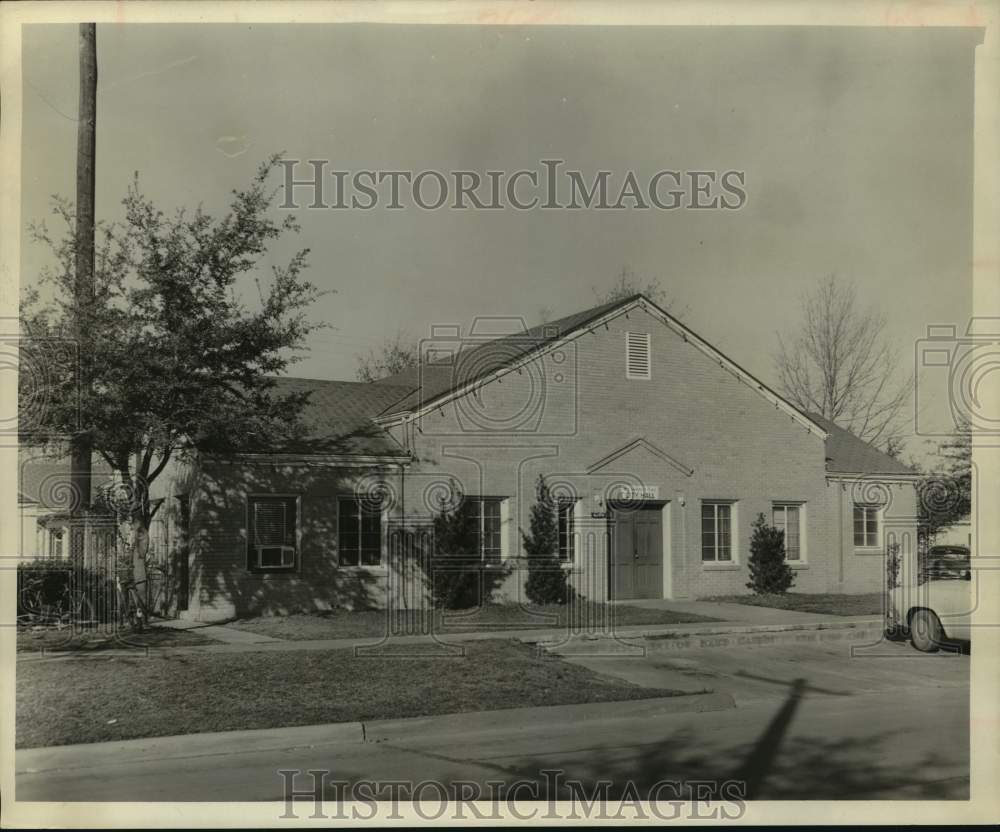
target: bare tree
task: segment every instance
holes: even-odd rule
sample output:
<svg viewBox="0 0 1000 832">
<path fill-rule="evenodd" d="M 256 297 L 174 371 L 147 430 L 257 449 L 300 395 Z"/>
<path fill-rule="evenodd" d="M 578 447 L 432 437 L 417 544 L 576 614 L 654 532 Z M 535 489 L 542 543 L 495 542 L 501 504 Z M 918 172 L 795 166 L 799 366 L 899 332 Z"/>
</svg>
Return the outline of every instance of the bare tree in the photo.
<svg viewBox="0 0 1000 832">
<path fill-rule="evenodd" d="M 356 376 L 359 381 L 372 382 L 395 374 L 410 367 L 417 365 L 419 357 L 419 345 L 417 341 L 401 332 L 397 332 L 393 338 L 388 339 L 377 349 L 371 349 L 365 354 L 356 355 L 357 365 Z"/>
<path fill-rule="evenodd" d="M 592 289 L 600 305 L 626 299 L 637 294 L 642 294 L 665 310 L 669 311 L 676 317 L 680 317 L 678 310 L 674 309 L 675 303 L 657 277 L 647 278 L 638 276 L 630 267 L 624 265 L 621 271 L 610 286 L 604 290 Z"/>
<path fill-rule="evenodd" d="M 899 353 L 886 336 L 886 319 L 879 311 L 861 309 L 854 284 L 840 282 L 832 274 L 804 296 L 802 304 L 803 317 L 798 330 L 783 338 L 779 332 L 775 363 L 784 396 L 801 409 L 821 415 L 869 442 L 898 455 L 901 445 L 904 409 L 913 389 L 912 375 L 903 375 L 900 368 Z"/>
<path fill-rule="evenodd" d="M 556 319 L 556 313 L 553 307 L 547 305 L 543 305 L 538 308 L 536 315 L 537 321 L 537 325 L 544 325 Z"/>
</svg>

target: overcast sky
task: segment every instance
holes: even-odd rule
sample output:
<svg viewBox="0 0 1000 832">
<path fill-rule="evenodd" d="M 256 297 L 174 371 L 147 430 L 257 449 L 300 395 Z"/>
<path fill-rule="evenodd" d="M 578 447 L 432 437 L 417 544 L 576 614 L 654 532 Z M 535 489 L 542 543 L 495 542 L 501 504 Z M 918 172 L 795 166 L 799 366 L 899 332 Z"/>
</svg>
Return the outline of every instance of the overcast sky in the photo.
<svg viewBox="0 0 1000 832">
<path fill-rule="evenodd" d="M 623 267 L 661 281 L 694 330 L 771 384 L 774 332 L 796 322 L 801 291 L 831 272 L 857 282 L 863 302 L 879 306 L 889 317 L 891 334 L 907 358 L 929 323 L 966 323 L 971 309 L 973 47 L 978 36 L 971 30 L 751 29 L 588 27 L 129 25 L 98 25 L 97 217 L 113 218 L 134 171 L 159 205 L 220 207 L 231 189 L 245 184 L 262 158 L 281 150 L 291 158 L 325 158 L 338 169 L 539 169 L 539 159 L 558 158 L 589 175 L 601 169 L 650 176 L 658 170 L 744 169 L 748 202 L 740 211 L 300 211 L 300 244 L 312 248 L 310 279 L 335 293 L 321 300 L 314 315 L 335 327 L 315 334 L 311 354 L 291 371 L 298 376 L 353 379 L 356 355 L 399 330 L 422 336 L 432 323 L 469 323 L 477 315 L 523 315 L 533 324 L 543 306 L 560 315 L 586 308 Z M 74 195 L 77 91 L 77 27 L 30 26 L 24 40 L 23 218 L 44 218 L 50 194 Z M 22 259 L 26 282 L 46 259 L 25 237 Z"/>
</svg>

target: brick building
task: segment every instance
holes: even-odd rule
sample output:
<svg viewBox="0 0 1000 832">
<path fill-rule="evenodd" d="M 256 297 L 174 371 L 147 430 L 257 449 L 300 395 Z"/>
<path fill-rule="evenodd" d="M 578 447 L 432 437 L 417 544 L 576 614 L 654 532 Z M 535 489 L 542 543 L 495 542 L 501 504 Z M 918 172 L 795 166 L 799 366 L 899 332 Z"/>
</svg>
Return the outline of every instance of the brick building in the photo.
<svg viewBox="0 0 1000 832">
<path fill-rule="evenodd" d="M 824 419 L 801 412 L 650 301 L 637 295 L 499 339 L 436 330 L 422 348 L 423 364 L 373 384 L 281 378 L 282 390 L 309 390 L 308 440 L 299 446 L 222 461 L 203 456 L 160 477 L 157 497 L 164 500 L 153 535 L 174 541 L 183 615 L 206 620 L 263 612 L 423 603 L 424 585 L 400 530 L 426 530 L 431 516 L 457 492 L 475 502 L 483 567 L 509 570 L 497 597 L 522 601 L 526 568 L 521 541 L 541 474 L 558 500 L 561 564 L 580 593 L 591 599 L 690 598 L 745 592 L 751 524 L 759 513 L 784 530 L 796 591 L 846 593 L 881 590 L 885 546 L 898 541 L 905 552 L 916 550 L 916 473 Z"/>
</svg>

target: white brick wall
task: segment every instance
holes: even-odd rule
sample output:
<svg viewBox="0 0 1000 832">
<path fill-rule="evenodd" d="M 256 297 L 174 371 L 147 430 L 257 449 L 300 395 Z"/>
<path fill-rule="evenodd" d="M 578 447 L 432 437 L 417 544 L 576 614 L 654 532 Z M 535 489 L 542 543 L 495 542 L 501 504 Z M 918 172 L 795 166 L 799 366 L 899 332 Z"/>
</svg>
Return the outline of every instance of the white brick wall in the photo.
<svg viewBox="0 0 1000 832">
<path fill-rule="evenodd" d="M 583 511 L 599 545 L 579 561 L 572 579 L 580 590 L 602 598 L 608 584 L 605 521 L 589 519 L 595 497 L 616 482 L 657 487 L 669 525 L 669 586 L 677 599 L 745 592 L 751 523 L 759 511 L 771 518 L 772 501 L 795 500 L 805 504 L 807 559 L 796 571 L 795 592 L 875 592 L 881 585 L 882 557 L 854 552 L 851 530 L 851 484 L 826 480 L 824 441 L 647 313 L 636 310 L 578 338 L 532 370 L 509 374 L 471 397 L 426 416 L 416 430 L 393 429 L 400 442 L 411 445 L 416 459 L 401 482 L 398 471 L 385 472 L 397 496 L 393 512 L 428 517 L 431 498 L 455 479 L 466 493 L 509 498 L 506 537 L 509 557 L 521 555 L 521 530 L 526 529 L 537 476 L 543 473 L 557 490 L 574 490 L 584 502 Z M 352 495 L 360 477 L 372 477 L 371 470 L 285 465 L 204 464 L 197 473 L 178 467 L 158 483 L 159 494 L 192 489 L 191 616 L 205 618 L 341 606 L 382 606 L 386 600 L 387 571 L 339 568 L 336 549 L 337 495 Z M 294 574 L 253 574 L 246 569 L 246 499 L 252 492 L 301 494 L 302 541 L 299 570 Z M 702 563 L 700 515 L 702 499 L 737 500 L 736 563 L 728 569 Z M 652 379 L 644 381 L 625 379 L 625 331 L 651 333 Z M 642 445 L 595 472 L 594 464 L 639 437 L 693 472 L 690 476 Z M 913 487 L 896 485 L 892 511 L 901 516 L 916 509 Z M 517 572 L 501 590 L 508 599 L 522 596 Z"/>
</svg>

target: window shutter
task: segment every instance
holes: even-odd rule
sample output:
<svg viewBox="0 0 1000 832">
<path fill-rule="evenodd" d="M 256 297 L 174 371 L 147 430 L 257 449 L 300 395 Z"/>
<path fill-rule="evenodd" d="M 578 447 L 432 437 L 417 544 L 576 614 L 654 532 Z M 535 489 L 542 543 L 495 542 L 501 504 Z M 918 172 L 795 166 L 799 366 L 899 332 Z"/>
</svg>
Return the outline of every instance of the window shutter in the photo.
<svg viewBox="0 0 1000 832">
<path fill-rule="evenodd" d="M 626 332 L 626 378 L 631 379 L 651 379 L 651 353 L 650 344 L 651 336 L 647 333 L 640 333 Z"/>
</svg>

